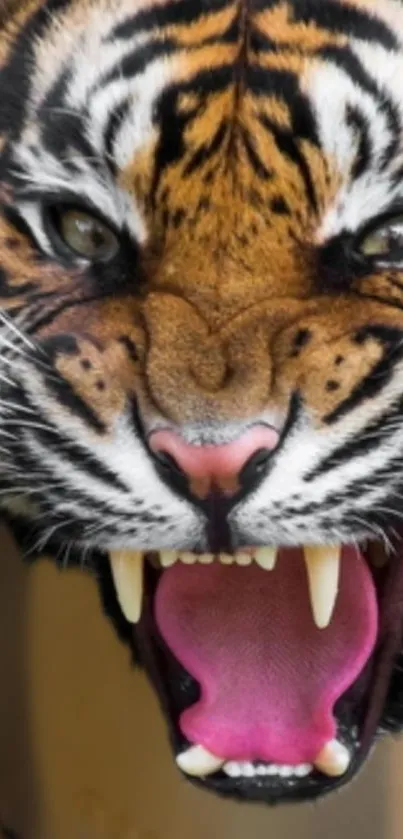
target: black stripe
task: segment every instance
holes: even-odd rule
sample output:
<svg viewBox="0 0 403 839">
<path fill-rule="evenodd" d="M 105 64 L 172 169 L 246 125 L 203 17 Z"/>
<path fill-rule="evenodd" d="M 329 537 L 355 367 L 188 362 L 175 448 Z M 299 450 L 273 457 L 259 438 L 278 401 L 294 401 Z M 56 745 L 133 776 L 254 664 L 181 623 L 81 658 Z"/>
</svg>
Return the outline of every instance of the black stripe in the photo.
<svg viewBox="0 0 403 839">
<path fill-rule="evenodd" d="M 174 53 L 178 48 L 176 41 L 172 39 L 165 39 L 158 41 L 154 41 L 136 49 L 117 62 L 114 68 L 108 71 L 105 75 L 100 77 L 96 84 L 92 88 L 91 95 L 103 89 L 108 85 L 120 79 L 132 79 L 143 72 L 147 66 L 158 58 L 164 57 L 168 57 Z"/>
<path fill-rule="evenodd" d="M 403 296 L 403 277 L 401 281 L 400 281 L 395 277 L 389 275 L 385 275 L 385 279 L 390 286 L 395 289 L 398 290 Z M 403 303 L 403 300 L 401 296 L 400 298 L 400 302 Z"/>
<path fill-rule="evenodd" d="M 284 52 L 285 49 L 289 48 L 289 45 L 285 41 L 278 42 L 271 36 L 270 32 L 263 31 L 252 23 L 251 22 L 248 37 L 248 52 L 253 58 L 253 53 L 270 53 L 275 54 Z"/>
<path fill-rule="evenodd" d="M 57 317 L 66 311 L 77 306 L 87 305 L 89 303 L 98 302 L 105 297 L 111 296 L 112 291 L 103 292 L 101 288 L 98 294 L 85 295 L 79 300 L 64 300 L 60 304 L 57 300 L 58 295 L 54 291 L 53 295 L 55 299 L 55 305 L 53 309 L 49 308 L 43 313 L 43 306 L 40 308 L 39 315 L 34 322 L 30 317 L 29 324 L 26 328 L 27 335 L 33 335 L 37 332 L 52 324 Z M 36 315 L 38 309 L 38 305 L 32 313 L 32 316 Z"/>
<path fill-rule="evenodd" d="M 403 465 L 403 452 L 398 456 L 370 474 L 351 483 L 351 487 L 354 493 L 355 497 L 364 498 L 369 492 L 380 487 L 384 487 L 384 496 L 376 502 L 380 507 L 390 503 L 396 506 L 397 501 L 403 498 L 402 487 L 398 477 L 402 475 Z M 371 510 L 359 510 L 360 517 L 368 516 L 370 524 L 379 522 L 383 519 L 383 524 L 391 525 L 391 515 L 377 511 L 376 506 L 373 506 L 375 502 L 371 502 Z M 370 480 L 372 485 L 371 490 L 367 487 Z M 344 501 L 344 494 L 341 494 L 340 502 Z M 346 516 L 355 511 L 347 511 Z M 398 521 L 401 527 L 401 514 Z M 392 481 L 395 476 L 397 478 L 396 482 Z M 331 509 L 331 500 L 328 505 Z M 384 516 L 387 515 L 386 522 Z M 394 502 L 390 499 L 395 498 Z"/>
<path fill-rule="evenodd" d="M 384 413 L 367 425 L 359 432 L 359 436 L 341 445 L 304 476 L 304 481 L 313 481 L 318 477 L 342 465 L 347 461 L 366 455 L 378 447 L 380 442 L 383 443 L 393 437 L 396 432 L 396 419 L 400 419 L 403 431 L 403 396 L 399 401 L 397 406 L 393 406 L 388 413 Z M 393 422 L 393 428 L 390 426 Z"/>
<path fill-rule="evenodd" d="M 311 104 L 309 100 L 301 91 L 298 77 L 290 71 L 263 68 L 256 64 L 252 64 L 245 69 L 245 86 L 257 96 L 267 97 L 273 95 L 285 104 L 289 111 L 293 127 L 290 131 L 295 139 L 305 139 L 319 147 L 320 143 Z"/>
<path fill-rule="evenodd" d="M 256 174 L 263 180 L 267 180 L 273 177 L 273 172 L 269 170 L 259 156 L 251 138 L 245 127 L 241 131 L 241 135 L 245 151 L 249 160 L 249 162 Z"/>
<path fill-rule="evenodd" d="M 391 98 L 387 96 L 385 89 L 380 89 L 376 83 L 368 74 L 358 59 L 349 47 L 328 46 L 323 48 L 318 52 L 322 58 L 331 62 L 342 69 L 350 78 L 376 101 L 380 112 L 384 114 L 391 135 L 391 139 L 382 156 L 381 168 L 386 168 L 390 163 L 390 159 L 396 155 L 399 148 L 401 135 L 401 126 L 399 110 Z"/>
<path fill-rule="evenodd" d="M 403 302 L 401 298 L 390 296 L 386 298 L 379 294 L 372 293 L 372 294 L 361 291 L 357 291 L 354 289 L 350 289 L 350 294 L 355 296 L 358 298 L 362 298 L 368 300 L 373 300 L 385 307 L 390 308 L 396 309 L 403 310 Z"/>
<path fill-rule="evenodd" d="M 63 158 L 63 164 L 66 171 L 74 174 L 78 171 L 76 164 L 68 159 L 72 149 L 84 157 L 95 171 L 105 172 L 105 165 L 101 158 L 94 155 L 94 149 L 86 138 L 85 113 L 77 111 L 75 114 L 70 107 L 69 111 L 66 104 L 69 86 L 72 80 L 72 69 L 69 67 L 61 72 L 51 87 L 37 112 L 36 120 L 41 126 L 41 146 L 58 158 Z"/>
<path fill-rule="evenodd" d="M 384 355 L 374 366 L 369 374 L 356 386 L 348 397 L 343 401 L 329 414 L 323 418 L 324 424 L 331 425 L 350 412 L 364 401 L 374 398 L 385 386 L 390 380 L 394 372 L 396 363 L 403 357 L 403 348 L 402 344 L 403 330 L 394 329 L 382 326 L 368 326 L 357 333 L 354 340 L 358 344 L 363 344 L 369 338 L 378 340 L 383 345 Z"/>
<path fill-rule="evenodd" d="M 179 0 L 179 2 L 167 2 L 166 4 L 141 11 L 117 25 L 107 37 L 106 41 L 112 41 L 116 39 L 129 40 L 140 32 L 150 32 L 174 24 L 187 25 L 195 22 L 204 16 L 214 14 L 233 5 L 232 0 L 185 0 Z"/>
<path fill-rule="evenodd" d="M 132 99 L 128 95 L 112 112 L 109 116 L 106 125 L 103 138 L 104 150 L 108 165 L 110 166 L 113 174 L 116 174 L 116 166 L 113 155 L 116 137 L 124 121 L 127 117 L 129 112 L 133 105 Z"/>
<path fill-rule="evenodd" d="M 88 426 L 101 435 L 106 432 L 106 427 L 104 423 L 93 410 L 79 395 L 73 388 L 70 383 L 63 379 L 57 379 L 46 377 L 46 383 L 47 389 L 52 392 L 52 395 L 73 414 L 81 419 Z"/>
<path fill-rule="evenodd" d="M 190 81 L 167 87 L 156 102 L 154 119 L 159 131 L 158 145 L 155 152 L 155 159 L 153 181 L 151 188 L 151 201 L 155 202 L 155 198 L 161 176 L 166 167 L 184 157 L 186 150 L 184 144 L 183 136 L 186 125 L 193 115 L 188 115 L 178 112 L 177 103 L 178 96 L 183 93 L 195 92 L 200 98 L 204 92 L 209 95 L 226 88 L 233 80 L 233 65 L 222 65 L 218 68 L 206 70 L 196 74 Z"/>
<path fill-rule="evenodd" d="M 370 131 L 370 122 L 361 110 L 357 107 L 349 104 L 346 109 L 346 123 L 354 132 L 358 139 L 358 146 L 351 174 L 354 180 L 359 178 L 372 164 L 373 152 Z"/>
<path fill-rule="evenodd" d="M 26 282 L 19 285 L 8 282 L 9 279 L 7 270 L 0 265 L 0 300 L 7 300 L 22 294 L 28 294 L 35 290 L 37 287 L 33 282 Z"/>
<path fill-rule="evenodd" d="M 85 448 L 55 427 L 54 431 L 47 431 L 43 429 L 32 429 L 33 440 L 38 439 L 44 447 L 54 451 L 60 455 L 61 447 L 63 460 L 68 462 L 74 467 L 84 470 L 106 485 L 128 495 L 128 488 L 118 476 Z M 39 412 L 36 405 L 30 401 L 26 393 L 24 400 L 26 407 L 31 407 L 36 413 L 39 421 L 49 425 L 50 421 L 45 412 Z M 48 471 L 49 475 L 54 475 L 53 470 L 41 461 L 40 468 Z"/>
<path fill-rule="evenodd" d="M 289 18 L 297 23 L 313 24 L 331 33 L 343 34 L 350 38 L 354 37 L 378 44 L 389 50 L 400 50 L 400 45 L 398 39 L 390 28 L 380 18 L 368 11 L 356 8 L 352 5 L 342 4 L 337 0 L 288 0 L 288 6 L 293 8 Z M 282 0 L 254 0 L 253 7 L 257 11 L 262 11 L 284 5 Z"/>
<path fill-rule="evenodd" d="M 0 89 L 2 93 L 2 102 L 0 112 L 0 132 L 9 135 L 9 140 L 19 134 L 25 114 L 23 114 L 29 100 L 29 92 L 33 76 L 33 68 L 35 64 L 34 52 L 36 48 L 37 41 L 44 33 L 58 13 L 63 11 L 71 6 L 71 0 L 47 0 L 46 5 L 42 5 L 40 9 L 34 12 L 13 41 L 13 45 L 7 63 L 0 69 Z"/>
<path fill-rule="evenodd" d="M 183 171 L 183 176 L 186 177 L 190 175 L 199 168 L 203 164 L 209 160 L 217 154 L 223 143 L 228 133 L 229 127 L 226 121 L 222 121 L 209 143 L 202 146 L 196 151 L 188 162 Z"/>
<path fill-rule="evenodd" d="M 318 204 L 316 196 L 315 189 L 308 164 L 304 156 L 300 150 L 295 137 L 290 130 L 281 128 L 272 121 L 268 119 L 265 115 L 261 115 L 259 119 L 261 123 L 270 133 L 275 141 L 278 148 L 282 155 L 288 158 L 298 168 L 305 187 L 306 196 L 309 203 L 316 213 L 318 209 Z"/>
</svg>

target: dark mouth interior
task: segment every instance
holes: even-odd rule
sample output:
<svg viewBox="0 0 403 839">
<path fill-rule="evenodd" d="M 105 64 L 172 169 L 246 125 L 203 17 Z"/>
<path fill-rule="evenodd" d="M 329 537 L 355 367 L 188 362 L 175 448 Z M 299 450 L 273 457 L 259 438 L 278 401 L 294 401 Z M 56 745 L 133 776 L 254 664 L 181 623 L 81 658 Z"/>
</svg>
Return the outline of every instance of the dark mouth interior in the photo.
<svg viewBox="0 0 403 839">
<path fill-rule="evenodd" d="M 388 710 L 393 702 L 390 689 L 398 654 L 401 646 L 403 595 L 403 569 L 397 544 L 385 564 L 374 564 L 383 554 L 383 547 L 371 543 L 362 551 L 369 567 L 376 590 L 379 614 L 379 625 L 375 649 L 358 677 L 334 705 L 334 715 L 337 721 L 337 737 L 349 750 L 352 760 L 348 771 L 341 778 L 330 778 L 315 770 L 305 777 L 281 777 L 269 774 L 250 777 L 229 777 L 222 769 L 204 778 L 192 779 L 221 793 L 258 800 L 301 799 L 318 796 L 347 782 L 355 773 L 367 755 L 375 738 L 381 727 L 388 727 Z M 155 686 L 168 721 L 173 749 L 176 756 L 191 745 L 181 731 L 179 720 L 182 713 L 200 700 L 200 685 L 181 664 L 162 637 L 155 619 L 155 600 L 157 588 L 165 571 L 158 567 L 157 555 L 149 553 L 145 571 L 145 592 L 142 618 L 134 633 L 142 661 Z"/>
</svg>

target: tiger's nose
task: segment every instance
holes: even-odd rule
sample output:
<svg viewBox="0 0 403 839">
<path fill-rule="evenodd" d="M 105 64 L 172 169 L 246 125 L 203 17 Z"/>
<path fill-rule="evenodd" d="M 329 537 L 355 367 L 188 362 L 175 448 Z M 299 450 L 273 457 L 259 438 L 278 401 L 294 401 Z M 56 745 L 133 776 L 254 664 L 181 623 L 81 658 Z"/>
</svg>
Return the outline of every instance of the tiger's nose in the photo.
<svg viewBox="0 0 403 839">
<path fill-rule="evenodd" d="M 264 425 L 255 425 L 237 439 L 229 443 L 216 445 L 190 445 L 178 433 L 168 430 L 157 431 L 151 434 L 148 442 L 158 464 L 163 469 L 168 480 L 177 484 L 179 479 L 186 479 L 192 494 L 202 499 L 207 497 L 213 489 L 217 489 L 227 496 L 234 496 L 241 488 L 253 485 L 264 469 L 279 440 L 279 434 L 275 429 Z"/>
</svg>

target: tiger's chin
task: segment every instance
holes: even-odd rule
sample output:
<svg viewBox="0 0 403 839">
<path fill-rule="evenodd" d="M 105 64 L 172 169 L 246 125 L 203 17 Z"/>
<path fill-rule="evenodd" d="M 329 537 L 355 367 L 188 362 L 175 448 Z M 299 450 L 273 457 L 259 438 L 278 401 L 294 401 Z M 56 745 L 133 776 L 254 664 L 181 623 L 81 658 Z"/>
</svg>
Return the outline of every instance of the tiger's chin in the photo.
<svg viewBox="0 0 403 839">
<path fill-rule="evenodd" d="M 361 767 L 379 735 L 403 726 L 403 677 L 399 662 L 402 634 L 403 587 L 402 549 L 397 542 L 386 549 L 378 543 L 355 546 L 312 546 L 301 548 L 245 548 L 233 554 L 202 554 L 174 551 L 149 552 L 111 551 L 110 560 L 116 594 L 125 617 L 133 626 L 133 639 L 142 663 L 157 692 L 168 722 L 176 763 L 185 776 L 201 786 L 224 795 L 270 803 L 313 799 L 349 782 Z"/>
</svg>

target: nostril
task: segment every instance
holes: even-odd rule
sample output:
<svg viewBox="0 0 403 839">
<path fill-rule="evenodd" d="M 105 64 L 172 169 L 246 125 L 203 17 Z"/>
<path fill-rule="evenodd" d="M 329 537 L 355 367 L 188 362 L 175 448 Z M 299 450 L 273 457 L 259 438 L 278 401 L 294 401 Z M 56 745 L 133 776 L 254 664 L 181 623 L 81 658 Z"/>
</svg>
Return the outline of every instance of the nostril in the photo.
<svg viewBox="0 0 403 839">
<path fill-rule="evenodd" d="M 268 462 L 272 454 L 272 451 L 266 448 L 261 448 L 253 454 L 251 458 L 249 459 L 240 472 L 239 477 L 241 484 L 247 484 L 251 482 L 264 472 L 267 468 Z"/>
<path fill-rule="evenodd" d="M 180 466 L 172 455 L 167 452 L 163 450 L 157 450 L 152 452 L 154 457 L 158 462 L 159 466 L 168 474 L 175 474 L 183 478 L 185 475 L 183 471 Z"/>
<path fill-rule="evenodd" d="M 182 490 L 185 486 L 192 495 L 204 498 L 215 489 L 229 497 L 236 495 L 242 488 L 249 489 L 253 486 L 265 471 L 271 454 L 277 446 L 279 436 L 276 429 L 263 425 L 250 428 L 237 438 L 227 443 L 197 445 L 188 443 L 178 432 L 165 429 L 153 432 L 148 439 L 149 448 L 163 477 Z"/>
</svg>

